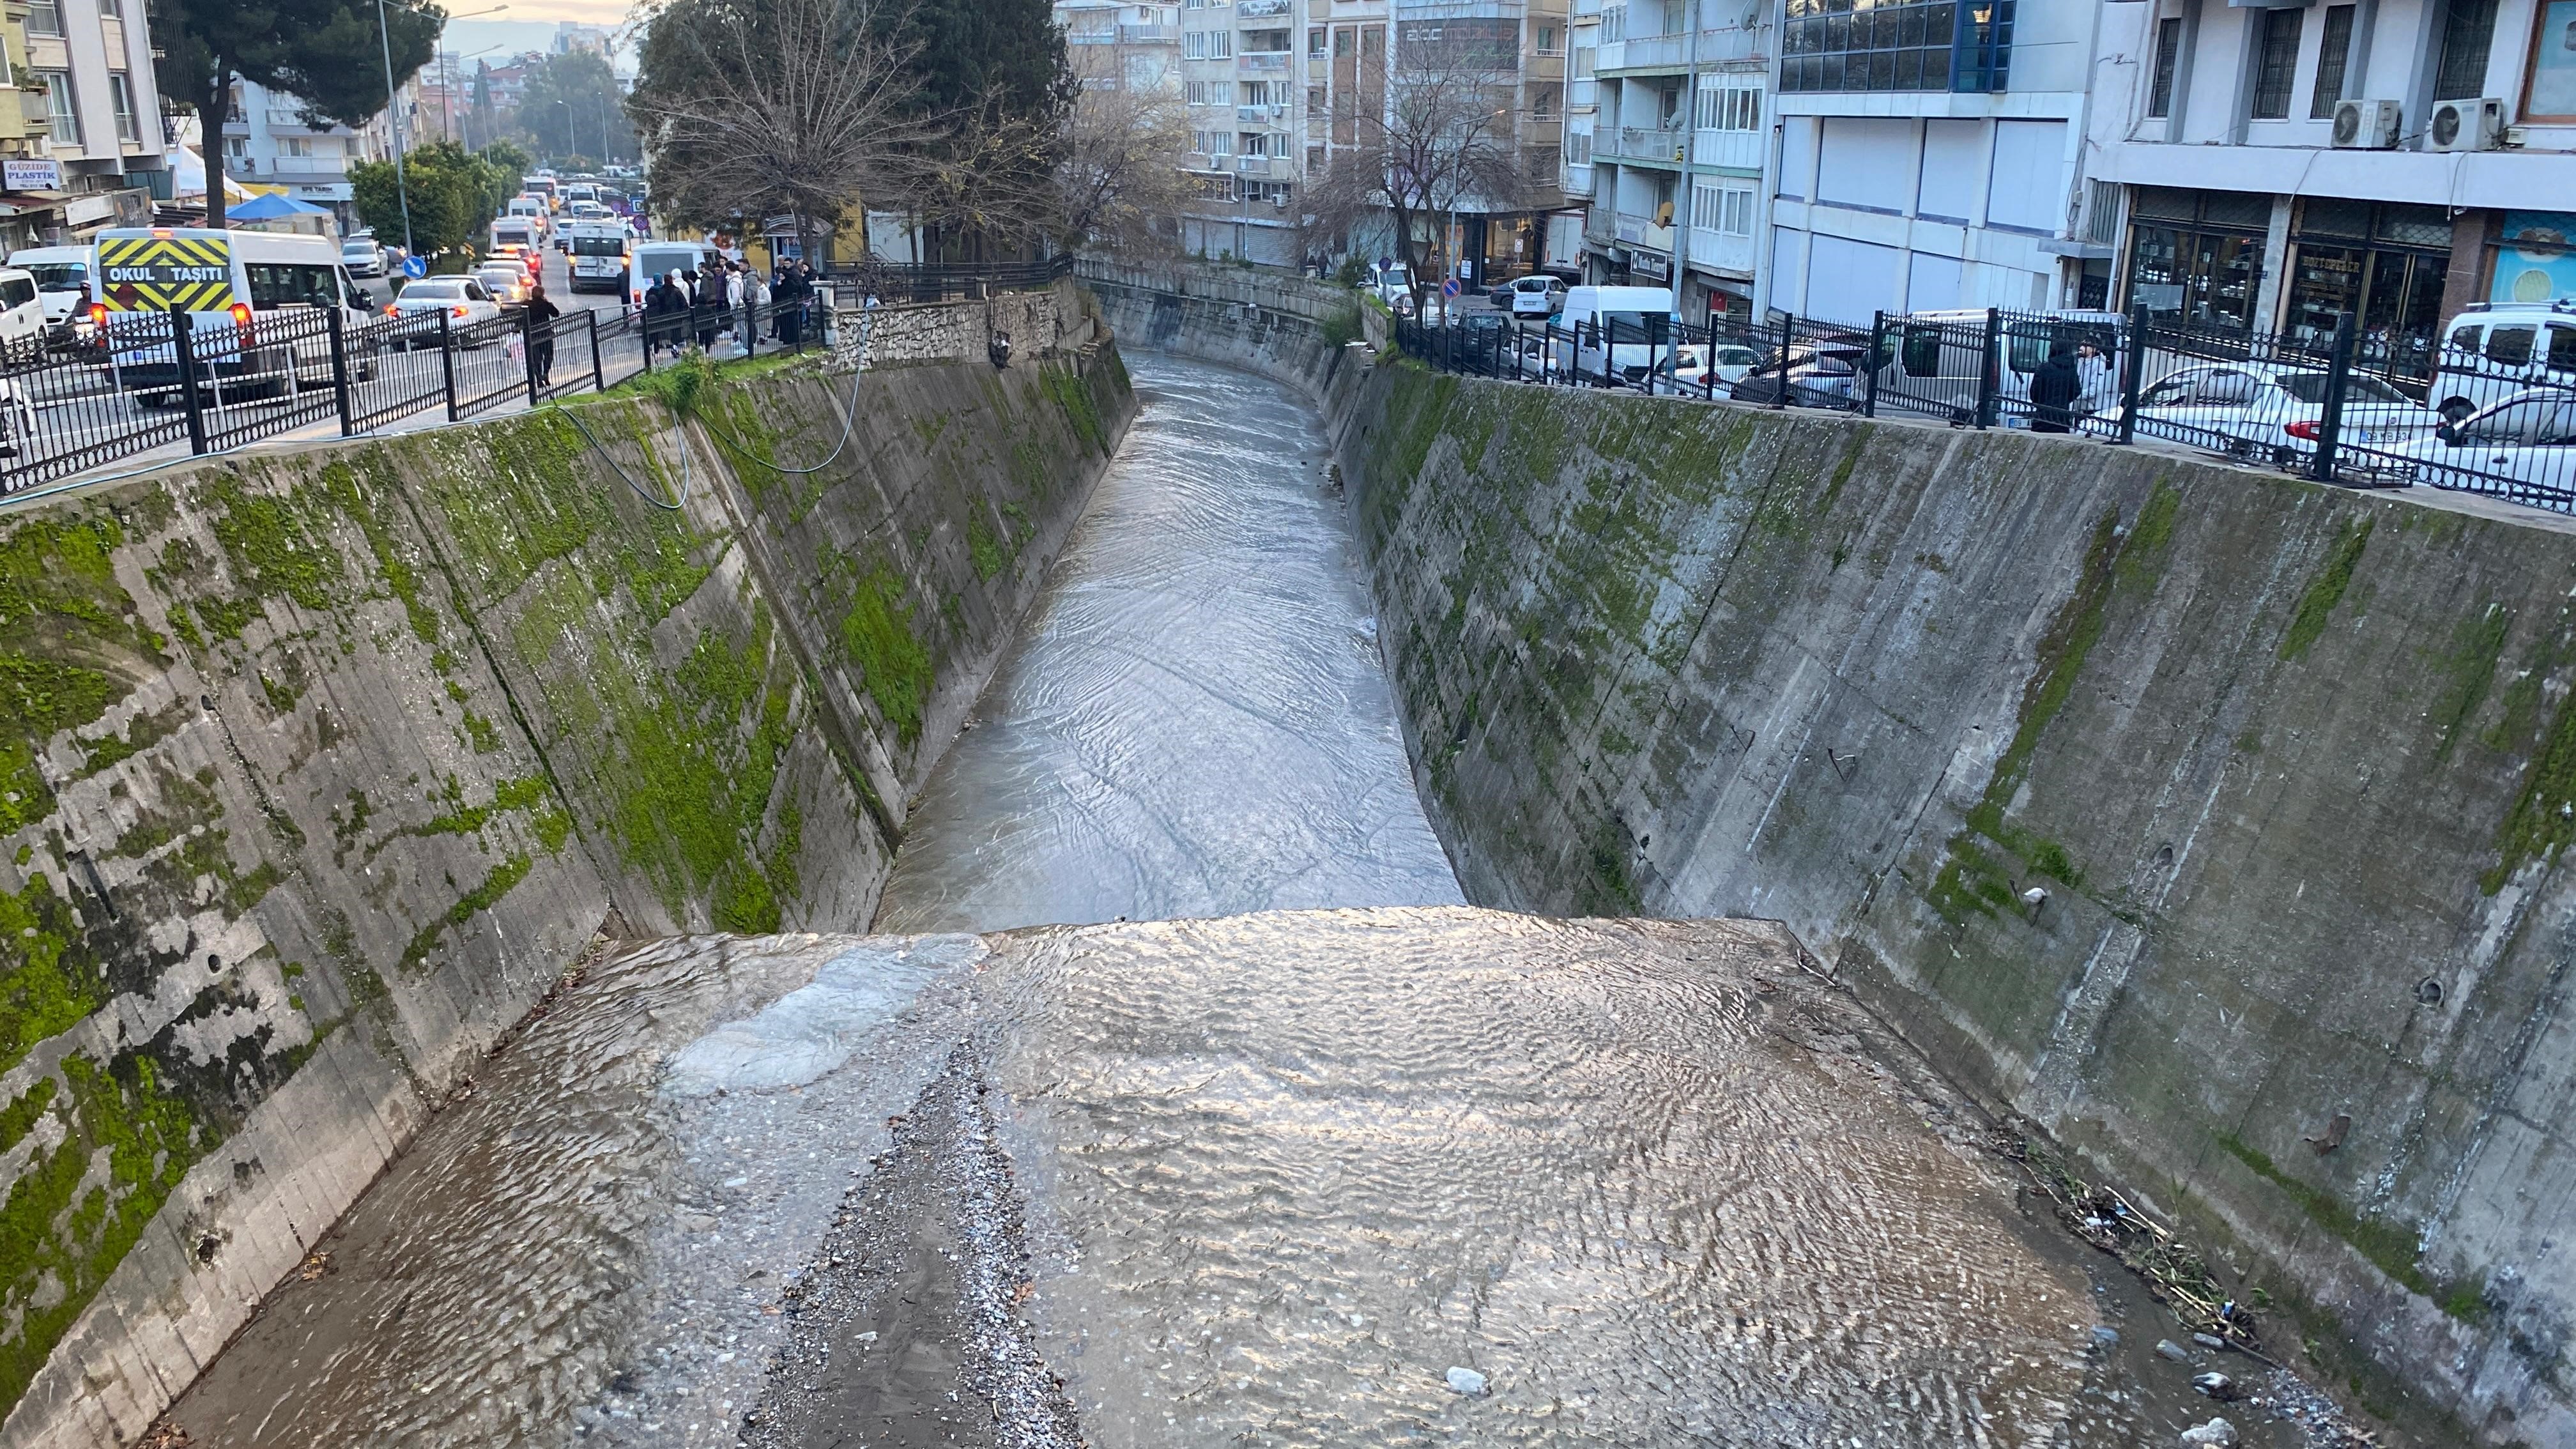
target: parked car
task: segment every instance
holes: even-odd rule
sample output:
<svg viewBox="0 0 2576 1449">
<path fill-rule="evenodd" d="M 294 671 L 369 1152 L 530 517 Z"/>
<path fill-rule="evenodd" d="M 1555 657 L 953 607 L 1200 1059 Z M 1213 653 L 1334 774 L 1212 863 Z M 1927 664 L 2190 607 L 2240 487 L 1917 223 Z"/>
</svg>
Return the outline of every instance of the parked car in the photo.
<svg viewBox="0 0 2576 1449">
<path fill-rule="evenodd" d="M 1863 363 L 1870 353 L 1868 338 L 1835 336 L 1797 345 L 1788 350 L 1786 370 L 1787 404 L 1846 409 L 1856 404 Z M 1780 399 L 1784 377 L 1777 359 L 1765 358 L 1729 387 L 1728 395 L 1738 401 L 1767 404 Z"/>
<path fill-rule="evenodd" d="M 1763 354 L 1741 343 L 1719 343 L 1713 349 L 1700 344 L 1688 344 L 1675 348 L 1671 374 L 1658 374 L 1654 390 L 1689 396 L 1730 397 L 1733 386 L 1758 368 Z"/>
<path fill-rule="evenodd" d="M 385 315 L 399 319 L 432 315 L 444 310 L 450 317 L 452 328 L 461 328 L 500 317 L 503 308 L 480 280 L 471 275 L 440 275 L 411 280 L 385 309 Z M 434 333 L 410 339 L 410 346 L 436 346 L 437 338 Z"/>
<path fill-rule="evenodd" d="M 1569 292 L 1567 285 L 1560 278 L 1543 274 L 1535 274 L 1515 280 L 1510 286 L 1509 309 L 1516 318 L 1544 318 L 1556 315 L 1565 309 Z"/>
<path fill-rule="evenodd" d="M 89 245 L 21 249 L 8 255 L 7 265 L 28 272 L 38 285 L 48 341 L 60 345 L 86 342 L 96 330 L 87 309 L 96 299 L 92 288 L 94 256 Z"/>
<path fill-rule="evenodd" d="M 2139 394 L 2137 434 L 2203 448 L 2243 461 L 2261 461 L 2295 472 L 2313 455 L 2322 418 L 2329 374 L 2322 369 L 2278 364 L 2230 362 L 2189 366 L 2170 372 Z M 2443 418 L 2377 378 L 2357 373 L 2348 377 L 2342 416 L 2343 436 L 2358 444 L 2383 450 L 2433 435 Z M 2103 416 L 2116 423 L 2121 411 L 2115 407 Z"/>
<path fill-rule="evenodd" d="M 531 278 L 525 267 L 513 260 L 495 260 L 477 268 L 471 275 L 483 285 L 494 301 L 506 308 L 524 305 L 533 290 Z"/>
<path fill-rule="evenodd" d="M 2429 399 L 2446 420 L 2456 422 L 2534 387 L 2576 387 L 2576 301 L 2533 304 L 2471 304 L 2447 326 Z"/>
<path fill-rule="evenodd" d="M 371 234 L 361 233 L 343 239 L 340 250 L 342 266 L 354 277 L 382 276 L 387 271 L 387 259 L 384 249 Z"/>
<path fill-rule="evenodd" d="M 2435 486 L 2472 487 L 2497 480 L 2576 495 L 2576 391 L 2559 388 L 2530 388 L 2457 422 L 2443 424 L 2434 434 L 2399 445 L 2391 452 L 2417 463 L 2413 480 Z"/>
</svg>

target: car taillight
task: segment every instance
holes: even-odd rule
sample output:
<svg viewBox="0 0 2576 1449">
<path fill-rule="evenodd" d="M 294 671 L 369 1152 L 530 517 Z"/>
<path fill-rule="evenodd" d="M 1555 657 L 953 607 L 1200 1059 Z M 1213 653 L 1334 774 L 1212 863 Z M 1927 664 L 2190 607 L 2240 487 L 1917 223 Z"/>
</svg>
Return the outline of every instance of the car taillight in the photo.
<svg viewBox="0 0 2576 1449">
<path fill-rule="evenodd" d="M 460 303 L 450 309 L 453 317 L 461 319 L 468 316 L 468 308 Z"/>
<path fill-rule="evenodd" d="M 2301 420 L 2285 424 L 2285 431 L 2291 436 L 2305 440 L 2316 440 L 2321 426 L 2316 421 Z"/>
<path fill-rule="evenodd" d="M 93 327 L 104 328 L 107 324 L 107 310 L 103 303 L 92 303 L 88 310 L 89 319 Z"/>
<path fill-rule="evenodd" d="M 388 317 L 400 317 L 400 311 L 398 306 L 389 303 L 384 309 L 385 313 Z"/>
</svg>

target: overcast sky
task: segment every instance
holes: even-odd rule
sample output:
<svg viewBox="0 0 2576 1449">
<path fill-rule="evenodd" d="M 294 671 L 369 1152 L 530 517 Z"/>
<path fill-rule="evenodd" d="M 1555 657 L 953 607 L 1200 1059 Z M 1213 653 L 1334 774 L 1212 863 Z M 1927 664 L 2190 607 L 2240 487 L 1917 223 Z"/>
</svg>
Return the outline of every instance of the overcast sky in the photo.
<svg viewBox="0 0 2576 1449">
<path fill-rule="evenodd" d="M 628 0 L 511 0 L 505 13 L 480 18 L 451 20 L 444 29 L 439 49 L 460 58 L 460 70 L 472 68 L 467 56 L 496 64 L 519 51 L 545 51 L 550 48 L 558 20 L 615 27 L 626 22 Z M 467 0 L 453 0 L 451 8 L 462 14 L 490 7 Z M 617 67 L 623 74 L 633 71 L 631 52 L 617 56 Z"/>
</svg>

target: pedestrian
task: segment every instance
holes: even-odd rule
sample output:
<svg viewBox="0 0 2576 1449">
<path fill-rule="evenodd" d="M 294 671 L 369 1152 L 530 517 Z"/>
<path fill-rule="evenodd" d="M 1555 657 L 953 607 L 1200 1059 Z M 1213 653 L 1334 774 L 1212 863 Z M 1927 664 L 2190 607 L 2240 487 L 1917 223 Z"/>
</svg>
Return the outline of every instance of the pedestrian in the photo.
<svg viewBox="0 0 2576 1449">
<path fill-rule="evenodd" d="M 798 283 L 799 336 L 810 330 L 820 333 L 820 311 L 824 300 L 821 279 L 810 263 L 800 257 L 796 263 Z"/>
<path fill-rule="evenodd" d="M 698 346 L 702 352 L 713 353 L 718 325 L 723 316 L 725 291 L 720 264 L 712 260 L 703 264 L 696 277 L 693 301 Z"/>
<path fill-rule="evenodd" d="M 2032 375 L 2028 390 L 2033 410 L 2031 429 L 2037 433 L 2064 434 L 2070 432 L 2073 419 L 2073 405 L 2084 389 L 2073 345 L 2060 341 L 2054 346 L 2048 359 Z"/>
<path fill-rule="evenodd" d="M 2115 369 L 2097 340 L 2088 337 L 2078 342 L 2076 364 L 2082 384 L 2074 410 L 2078 418 L 2101 413 L 2114 404 L 2117 381 Z"/>
<path fill-rule="evenodd" d="M 668 348 L 674 355 L 682 350 L 690 301 L 679 270 L 667 274 L 647 298 L 647 333 L 656 345 Z"/>
<path fill-rule="evenodd" d="M 523 308 L 523 317 L 529 341 L 529 367 L 538 387 L 550 386 L 550 373 L 555 347 L 552 324 L 563 314 L 546 296 L 541 281 L 532 281 L 529 297 Z"/>
<path fill-rule="evenodd" d="M 742 276 L 745 311 L 745 351 L 749 352 L 761 338 L 763 319 L 770 316 L 773 303 L 770 285 L 757 269 L 746 268 Z"/>
<path fill-rule="evenodd" d="M 782 346 L 793 348 L 801 346 L 803 313 L 807 283 L 796 267 L 782 269 L 780 280 L 773 293 L 777 305 L 778 340 Z"/>
</svg>

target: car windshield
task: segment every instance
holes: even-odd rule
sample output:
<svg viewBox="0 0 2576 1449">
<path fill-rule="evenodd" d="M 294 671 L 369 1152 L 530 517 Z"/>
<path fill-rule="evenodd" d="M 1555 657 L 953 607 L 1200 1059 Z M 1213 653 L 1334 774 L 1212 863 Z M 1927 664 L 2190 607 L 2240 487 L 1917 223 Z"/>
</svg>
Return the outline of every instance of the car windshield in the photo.
<svg viewBox="0 0 2576 1449">
<path fill-rule="evenodd" d="M 648 250 L 637 253 L 637 265 L 645 277 L 659 277 L 678 270 L 692 270 L 698 265 L 699 255 L 694 248 Z"/>
<path fill-rule="evenodd" d="M 623 256 L 626 249 L 623 240 L 615 237 L 575 237 L 572 243 L 573 254 L 583 256 Z"/>
<path fill-rule="evenodd" d="M 487 267 L 478 270 L 474 275 L 487 284 L 513 285 L 524 277 L 524 272 L 514 267 Z"/>
<path fill-rule="evenodd" d="M 461 277 L 422 278 L 409 284 L 402 294 L 404 298 L 421 298 L 455 300 L 464 296 L 465 283 Z"/>
<path fill-rule="evenodd" d="M 2379 379 L 2357 374 L 2348 378 L 2345 401 L 2387 404 L 2413 404 L 2412 400 Z M 2321 404 L 2325 398 L 2328 375 L 2323 372 L 2280 373 L 2275 380 L 2279 386 L 2302 404 Z"/>
<path fill-rule="evenodd" d="M 87 282 L 87 267 L 79 263 L 26 264 L 24 269 L 33 276 L 41 291 L 79 291 Z"/>
</svg>

